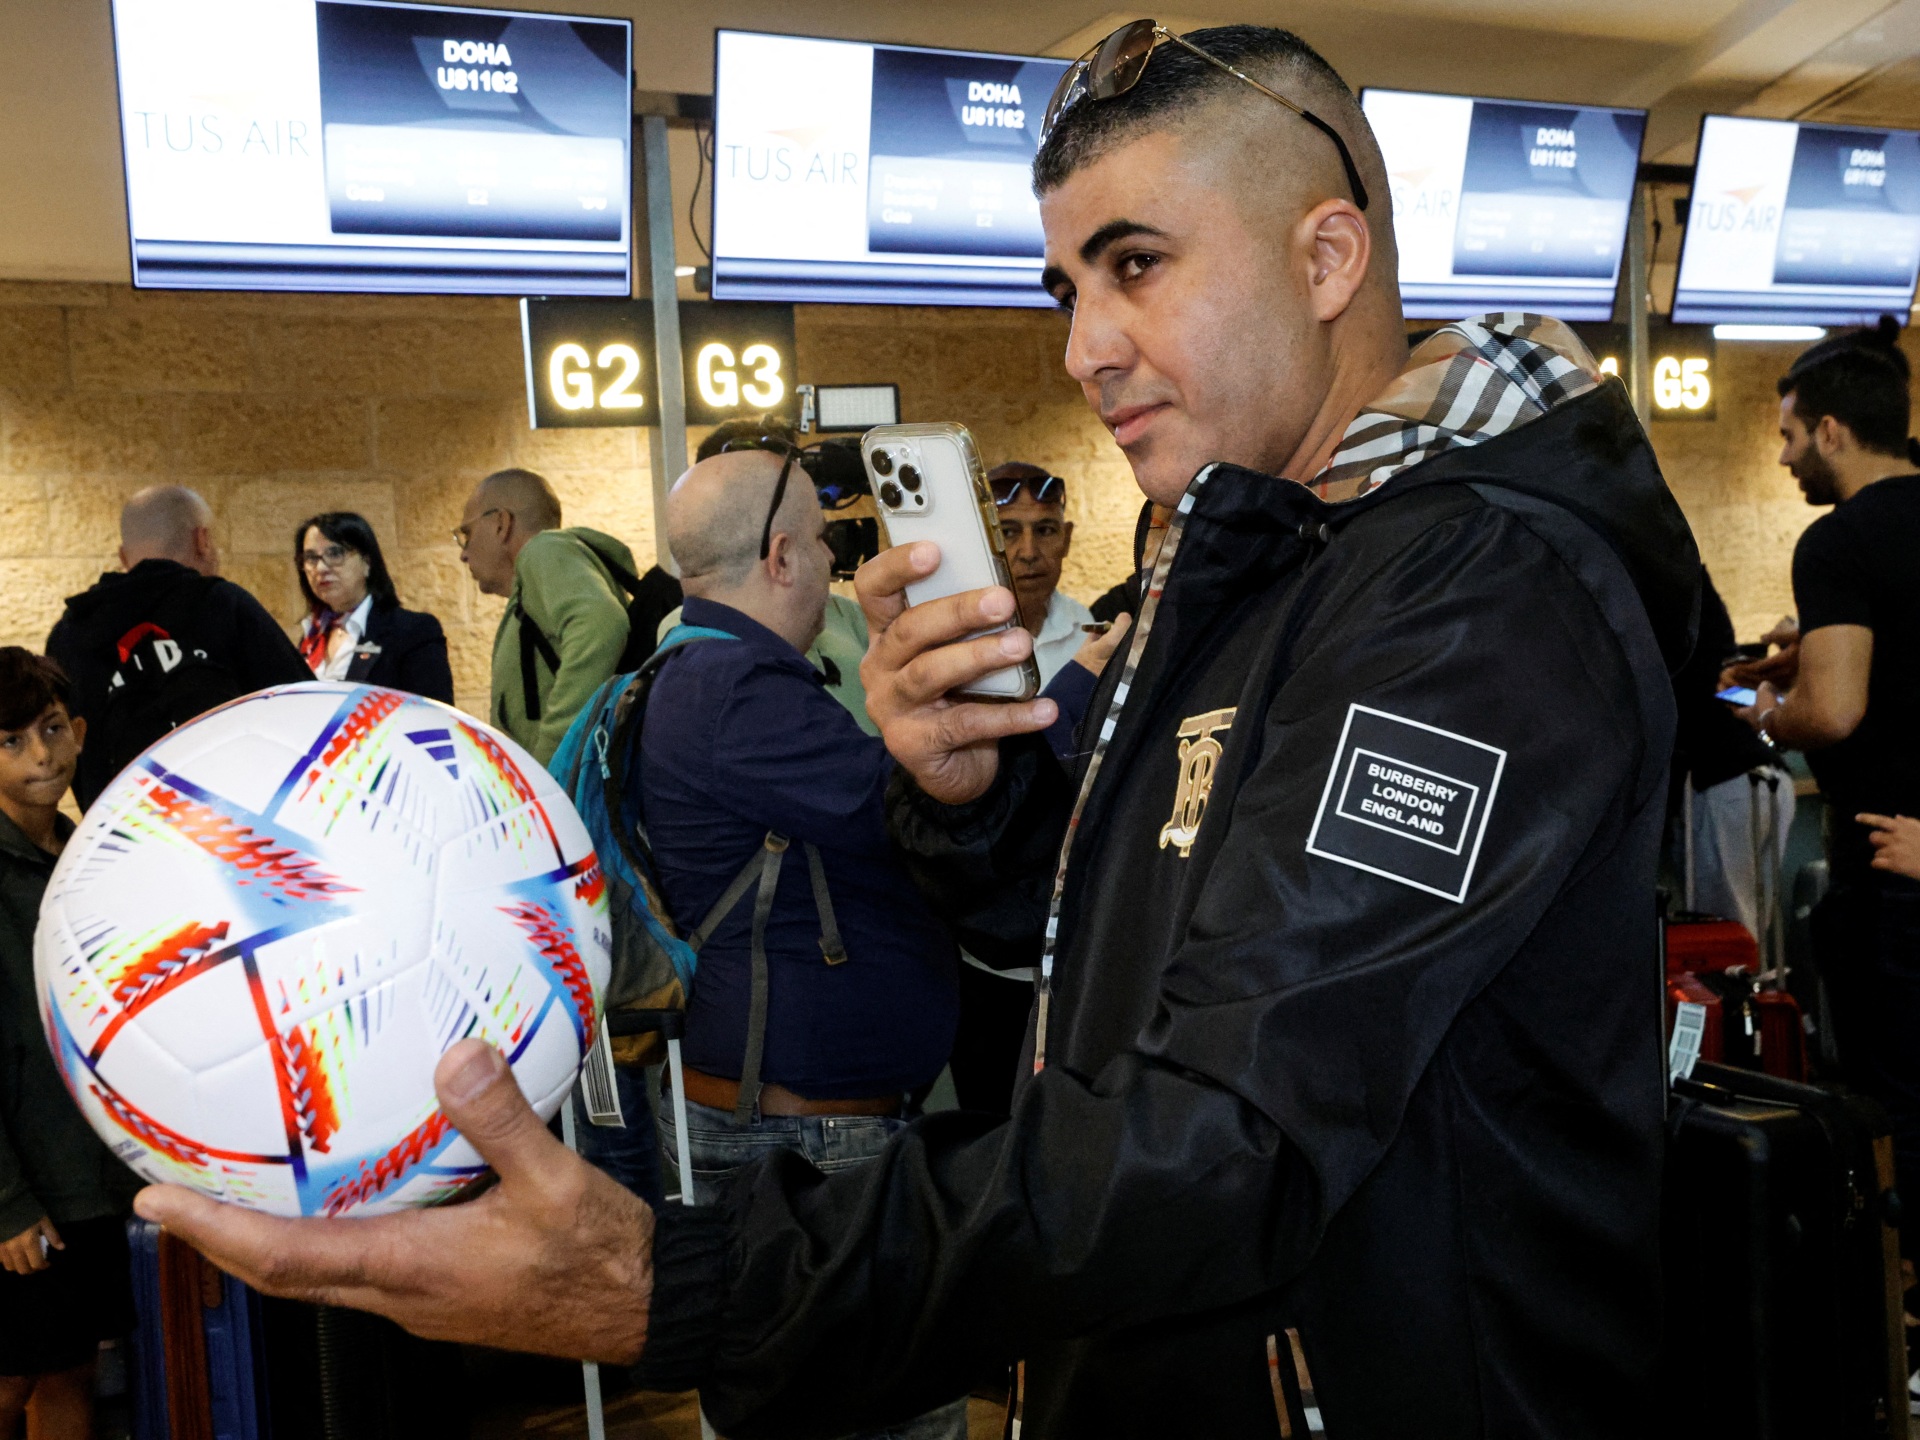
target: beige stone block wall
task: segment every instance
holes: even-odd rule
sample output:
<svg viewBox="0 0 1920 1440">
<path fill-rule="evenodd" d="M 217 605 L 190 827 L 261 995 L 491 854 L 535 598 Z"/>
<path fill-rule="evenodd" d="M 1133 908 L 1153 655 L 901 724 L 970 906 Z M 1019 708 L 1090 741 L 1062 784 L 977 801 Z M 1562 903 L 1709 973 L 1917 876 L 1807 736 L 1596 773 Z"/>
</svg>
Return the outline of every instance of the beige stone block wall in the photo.
<svg viewBox="0 0 1920 1440">
<path fill-rule="evenodd" d="M 449 631 L 459 703 L 485 713 L 491 640 L 501 602 L 477 594 L 448 535 L 474 482 L 488 470 L 523 463 L 550 474 L 572 522 L 602 525 L 630 543 L 643 564 L 651 563 L 651 504 L 645 445 L 635 432 L 531 432 L 527 427 L 517 308 L 512 300 L 140 292 L 121 286 L 0 282 L 0 642 L 40 646 L 67 596 L 116 564 L 118 510 L 134 489 L 164 480 L 192 485 L 214 505 L 225 573 L 254 592 L 291 631 L 302 610 L 291 558 L 294 526 L 320 509 L 358 509 L 375 525 L 405 603 L 436 613 Z"/>
<path fill-rule="evenodd" d="M 545 472 L 561 494 L 569 523 L 593 525 L 625 540 L 642 566 L 653 563 L 653 520 L 646 434 L 638 430 L 531 431 L 527 423 L 516 304 L 501 299 L 136 292 L 125 286 L 0 281 L 0 643 L 42 644 L 64 598 L 115 564 L 118 507 L 139 486 L 165 480 L 194 485 L 216 508 L 227 571 L 291 628 L 301 611 L 291 558 L 293 525 L 319 509 L 357 508 L 377 526 L 405 602 L 438 614 L 449 632 L 459 702 L 484 711 L 491 641 L 501 603 L 477 593 L 448 537 L 472 484 L 486 471 L 515 463 Z M 1088 601 L 1126 574 L 1139 497 L 1123 459 L 1061 368 L 1068 322 L 1056 312 L 801 306 L 795 316 L 800 378 L 824 383 L 897 382 L 907 420 L 961 420 L 974 431 L 987 464 L 1026 459 L 1066 476 L 1075 537 L 1064 588 Z M 1652 440 L 1743 636 L 1754 636 L 1790 609 L 1791 546 L 1814 514 L 1776 463 L 1774 383 L 1795 347 L 1725 343 L 1719 348 L 1717 418 L 1710 422 L 1655 422 Z"/>
</svg>

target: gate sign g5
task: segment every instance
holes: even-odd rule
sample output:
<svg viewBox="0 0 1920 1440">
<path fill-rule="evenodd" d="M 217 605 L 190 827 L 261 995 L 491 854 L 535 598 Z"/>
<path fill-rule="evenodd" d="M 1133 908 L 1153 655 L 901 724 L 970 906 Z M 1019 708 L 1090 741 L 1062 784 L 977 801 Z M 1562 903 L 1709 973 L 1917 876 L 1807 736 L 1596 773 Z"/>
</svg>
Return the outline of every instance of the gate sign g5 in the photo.
<svg viewBox="0 0 1920 1440">
<path fill-rule="evenodd" d="M 651 300 L 525 300 L 521 304 L 530 422 L 533 428 L 643 426 L 659 424 Z M 680 307 L 686 417 L 691 424 L 709 424 L 758 413 L 794 414 L 794 317 L 791 305 L 726 302 L 683 302 Z"/>
</svg>

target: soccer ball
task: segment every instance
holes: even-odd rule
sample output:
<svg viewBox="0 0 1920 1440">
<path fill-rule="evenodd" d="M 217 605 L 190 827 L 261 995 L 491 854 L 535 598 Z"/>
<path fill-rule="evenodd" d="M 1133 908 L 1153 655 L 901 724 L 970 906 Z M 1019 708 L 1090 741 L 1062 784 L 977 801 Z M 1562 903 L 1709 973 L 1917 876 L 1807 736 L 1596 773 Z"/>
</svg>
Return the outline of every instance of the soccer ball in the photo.
<svg viewBox="0 0 1920 1440">
<path fill-rule="evenodd" d="M 95 802 L 61 856 L 46 894 L 36 938 L 35 967 L 41 1019 L 67 1087 L 96 1131 L 139 1175 L 281 1215 L 370 1214 L 447 1200 L 487 1174 L 485 1165 L 438 1108 L 431 1076 L 441 1054 L 469 1035 L 499 1046 L 538 1114 L 550 1119 L 569 1091 L 593 1036 L 611 950 L 604 881 L 587 832 L 557 783 L 509 738 L 450 708 L 408 694 L 351 683 L 308 683 L 268 689 L 225 705 L 166 735 L 126 769 Z"/>
</svg>

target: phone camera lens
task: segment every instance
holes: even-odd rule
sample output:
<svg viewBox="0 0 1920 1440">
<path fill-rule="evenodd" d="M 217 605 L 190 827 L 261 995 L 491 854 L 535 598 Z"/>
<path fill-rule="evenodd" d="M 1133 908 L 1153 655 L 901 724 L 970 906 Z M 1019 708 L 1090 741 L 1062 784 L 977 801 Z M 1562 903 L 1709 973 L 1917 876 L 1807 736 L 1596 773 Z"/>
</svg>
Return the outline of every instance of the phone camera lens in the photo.
<svg viewBox="0 0 1920 1440">
<path fill-rule="evenodd" d="M 922 483 L 922 478 L 916 467 L 908 464 L 900 466 L 899 477 L 900 484 L 909 492 L 916 493 L 920 491 Z"/>
<path fill-rule="evenodd" d="M 878 474 L 885 476 L 891 474 L 894 468 L 893 458 L 889 452 L 883 449 L 878 449 L 871 453 L 870 461 L 872 469 Z"/>
<path fill-rule="evenodd" d="M 900 487 L 892 481 L 888 481 L 881 486 L 879 494 L 882 503 L 891 509 L 896 509 L 903 503 L 904 497 Z"/>
</svg>

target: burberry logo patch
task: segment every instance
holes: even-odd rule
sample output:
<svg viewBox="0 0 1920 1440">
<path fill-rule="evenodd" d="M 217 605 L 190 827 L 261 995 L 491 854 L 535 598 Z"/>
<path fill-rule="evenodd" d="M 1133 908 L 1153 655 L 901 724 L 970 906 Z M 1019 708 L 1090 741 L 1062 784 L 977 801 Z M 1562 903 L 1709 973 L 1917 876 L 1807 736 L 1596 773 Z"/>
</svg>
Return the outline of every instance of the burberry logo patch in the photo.
<svg viewBox="0 0 1920 1440">
<path fill-rule="evenodd" d="M 1216 764 L 1223 750 L 1223 743 L 1214 735 L 1231 727 L 1238 707 L 1228 707 L 1185 718 L 1177 730 L 1179 773 L 1172 814 L 1160 831 L 1159 847 L 1177 846 L 1181 858 L 1188 858 L 1211 794 Z"/>
</svg>

